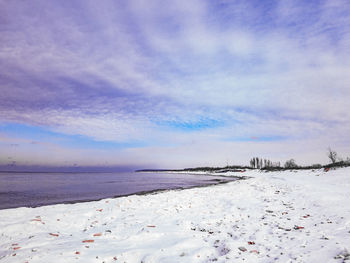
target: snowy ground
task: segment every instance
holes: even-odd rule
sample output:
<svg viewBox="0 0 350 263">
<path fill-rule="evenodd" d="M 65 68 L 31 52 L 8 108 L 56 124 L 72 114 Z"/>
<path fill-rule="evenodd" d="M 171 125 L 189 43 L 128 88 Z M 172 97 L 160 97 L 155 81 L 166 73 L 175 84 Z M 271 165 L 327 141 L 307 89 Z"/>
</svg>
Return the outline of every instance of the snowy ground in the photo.
<svg viewBox="0 0 350 263">
<path fill-rule="evenodd" d="M 143 196 L 132 196 L 86 203 L 50 206 L 35 208 L 23 208 L 0 210 L 0 262 L 176 262 L 343 262 L 349 260 L 350 242 L 350 168 L 326 171 L 321 170 L 290 172 L 270 172 L 248 171 L 238 175 L 244 175 L 252 178 L 209 187 L 167 192 Z"/>
</svg>

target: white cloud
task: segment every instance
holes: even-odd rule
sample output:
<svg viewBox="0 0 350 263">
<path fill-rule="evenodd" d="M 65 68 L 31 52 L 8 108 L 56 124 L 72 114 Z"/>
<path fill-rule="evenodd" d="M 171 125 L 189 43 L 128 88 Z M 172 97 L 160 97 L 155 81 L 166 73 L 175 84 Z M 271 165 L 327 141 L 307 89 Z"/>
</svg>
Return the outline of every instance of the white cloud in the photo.
<svg viewBox="0 0 350 263">
<path fill-rule="evenodd" d="M 345 1 L 324 1 L 320 4 L 297 1 L 284 1 L 273 7 L 251 4 L 244 1 L 220 1 L 225 7 L 210 2 L 196 1 L 130 1 L 126 3 L 105 2 L 99 5 L 92 1 L 79 3 L 73 8 L 63 3 L 42 2 L 39 7 L 31 3 L 12 4 L 7 2 L 1 2 L 2 9 L 7 13 L 7 19 L 1 27 L 0 62 L 4 69 L 1 73 L 0 116 L 1 120 L 39 125 L 66 134 L 81 134 L 97 140 L 105 140 L 118 142 L 143 141 L 153 144 L 171 144 L 182 145 L 170 152 L 185 162 L 180 155 L 181 150 L 193 152 L 191 160 L 197 158 L 221 160 L 224 155 L 233 153 L 227 145 L 238 144 L 223 142 L 227 137 L 238 138 L 245 136 L 278 136 L 298 139 L 303 146 L 305 138 L 310 142 L 310 151 L 320 149 L 311 144 L 324 143 L 341 147 L 350 146 L 350 142 L 338 139 L 346 136 L 349 130 L 350 116 L 348 109 L 350 60 L 349 46 L 350 40 L 349 20 L 350 5 Z M 201 118 L 216 119 L 223 123 L 223 127 L 190 132 L 157 125 L 160 121 L 196 122 Z M 215 158 L 209 153 L 204 157 L 200 145 L 209 141 L 226 150 L 225 154 L 218 153 Z M 288 139 L 275 149 L 297 153 L 297 148 Z M 153 149 L 132 149 L 128 157 L 143 153 L 145 158 L 153 162 L 157 158 L 147 157 Z M 260 148 L 249 143 L 239 142 L 253 152 Z M 166 154 L 169 148 L 159 148 L 159 155 Z M 183 145 L 191 144 L 194 150 L 189 150 Z"/>
</svg>

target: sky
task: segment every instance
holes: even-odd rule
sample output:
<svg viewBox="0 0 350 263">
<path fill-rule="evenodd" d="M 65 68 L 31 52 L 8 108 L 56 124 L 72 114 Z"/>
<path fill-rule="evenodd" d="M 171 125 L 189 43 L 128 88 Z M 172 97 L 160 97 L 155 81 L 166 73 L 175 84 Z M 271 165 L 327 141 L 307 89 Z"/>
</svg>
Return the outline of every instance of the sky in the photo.
<svg viewBox="0 0 350 263">
<path fill-rule="evenodd" d="M 350 2 L 346 0 L 315 1 L 289 0 L 280 1 L 260 0 L 176 1 L 158 0 L 85 1 L 12 1 L 0 0 L 0 167 L 107 167 L 172 168 L 248 164 L 251 157 L 257 156 L 282 162 L 293 157 L 298 164 L 328 163 L 326 152 L 329 146 L 344 158 L 350 155 Z"/>
</svg>

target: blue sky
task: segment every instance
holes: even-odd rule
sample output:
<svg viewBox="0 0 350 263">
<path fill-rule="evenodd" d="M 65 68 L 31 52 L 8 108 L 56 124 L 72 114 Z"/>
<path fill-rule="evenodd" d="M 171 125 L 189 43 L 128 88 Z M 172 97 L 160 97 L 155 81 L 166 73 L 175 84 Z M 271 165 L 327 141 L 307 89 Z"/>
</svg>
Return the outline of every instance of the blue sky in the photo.
<svg viewBox="0 0 350 263">
<path fill-rule="evenodd" d="M 0 164 L 56 166 L 72 165 L 89 166 L 177 167 L 207 165 L 248 164 L 250 157 L 259 156 L 280 162 L 293 157 L 300 164 L 327 162 L 326 149 L 330 145 L 344 157 L 349 156 L 350 114 L 348 108 L 350 93 L 350 3 L 344 0 L 314 1 L 159 1 L 31 1 L 0 1 Z"/>
</svg>

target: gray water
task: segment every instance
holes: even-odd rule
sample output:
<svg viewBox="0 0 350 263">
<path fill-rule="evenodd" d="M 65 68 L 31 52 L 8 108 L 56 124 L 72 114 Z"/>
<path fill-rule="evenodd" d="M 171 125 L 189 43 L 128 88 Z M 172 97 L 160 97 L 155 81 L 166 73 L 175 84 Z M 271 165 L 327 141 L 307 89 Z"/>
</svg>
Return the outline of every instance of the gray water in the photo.
<svg viewBox="0 0 350 263">
<path fill-rule="evenodd" d="M 124 173 L 28 173 L 0 172 L 0 209 L 23 207 L 34 207 L 46 205 L 97 200 L 104 198 L 115 197 L 158 190 L 191 188 L 191 187 L 208 185 L 216 183 L 235 180 L 234 178 L 226 178 L 215 176 L 183 174 L 151 173 L 136 173 L 132 172 Z"/>
</svg>

